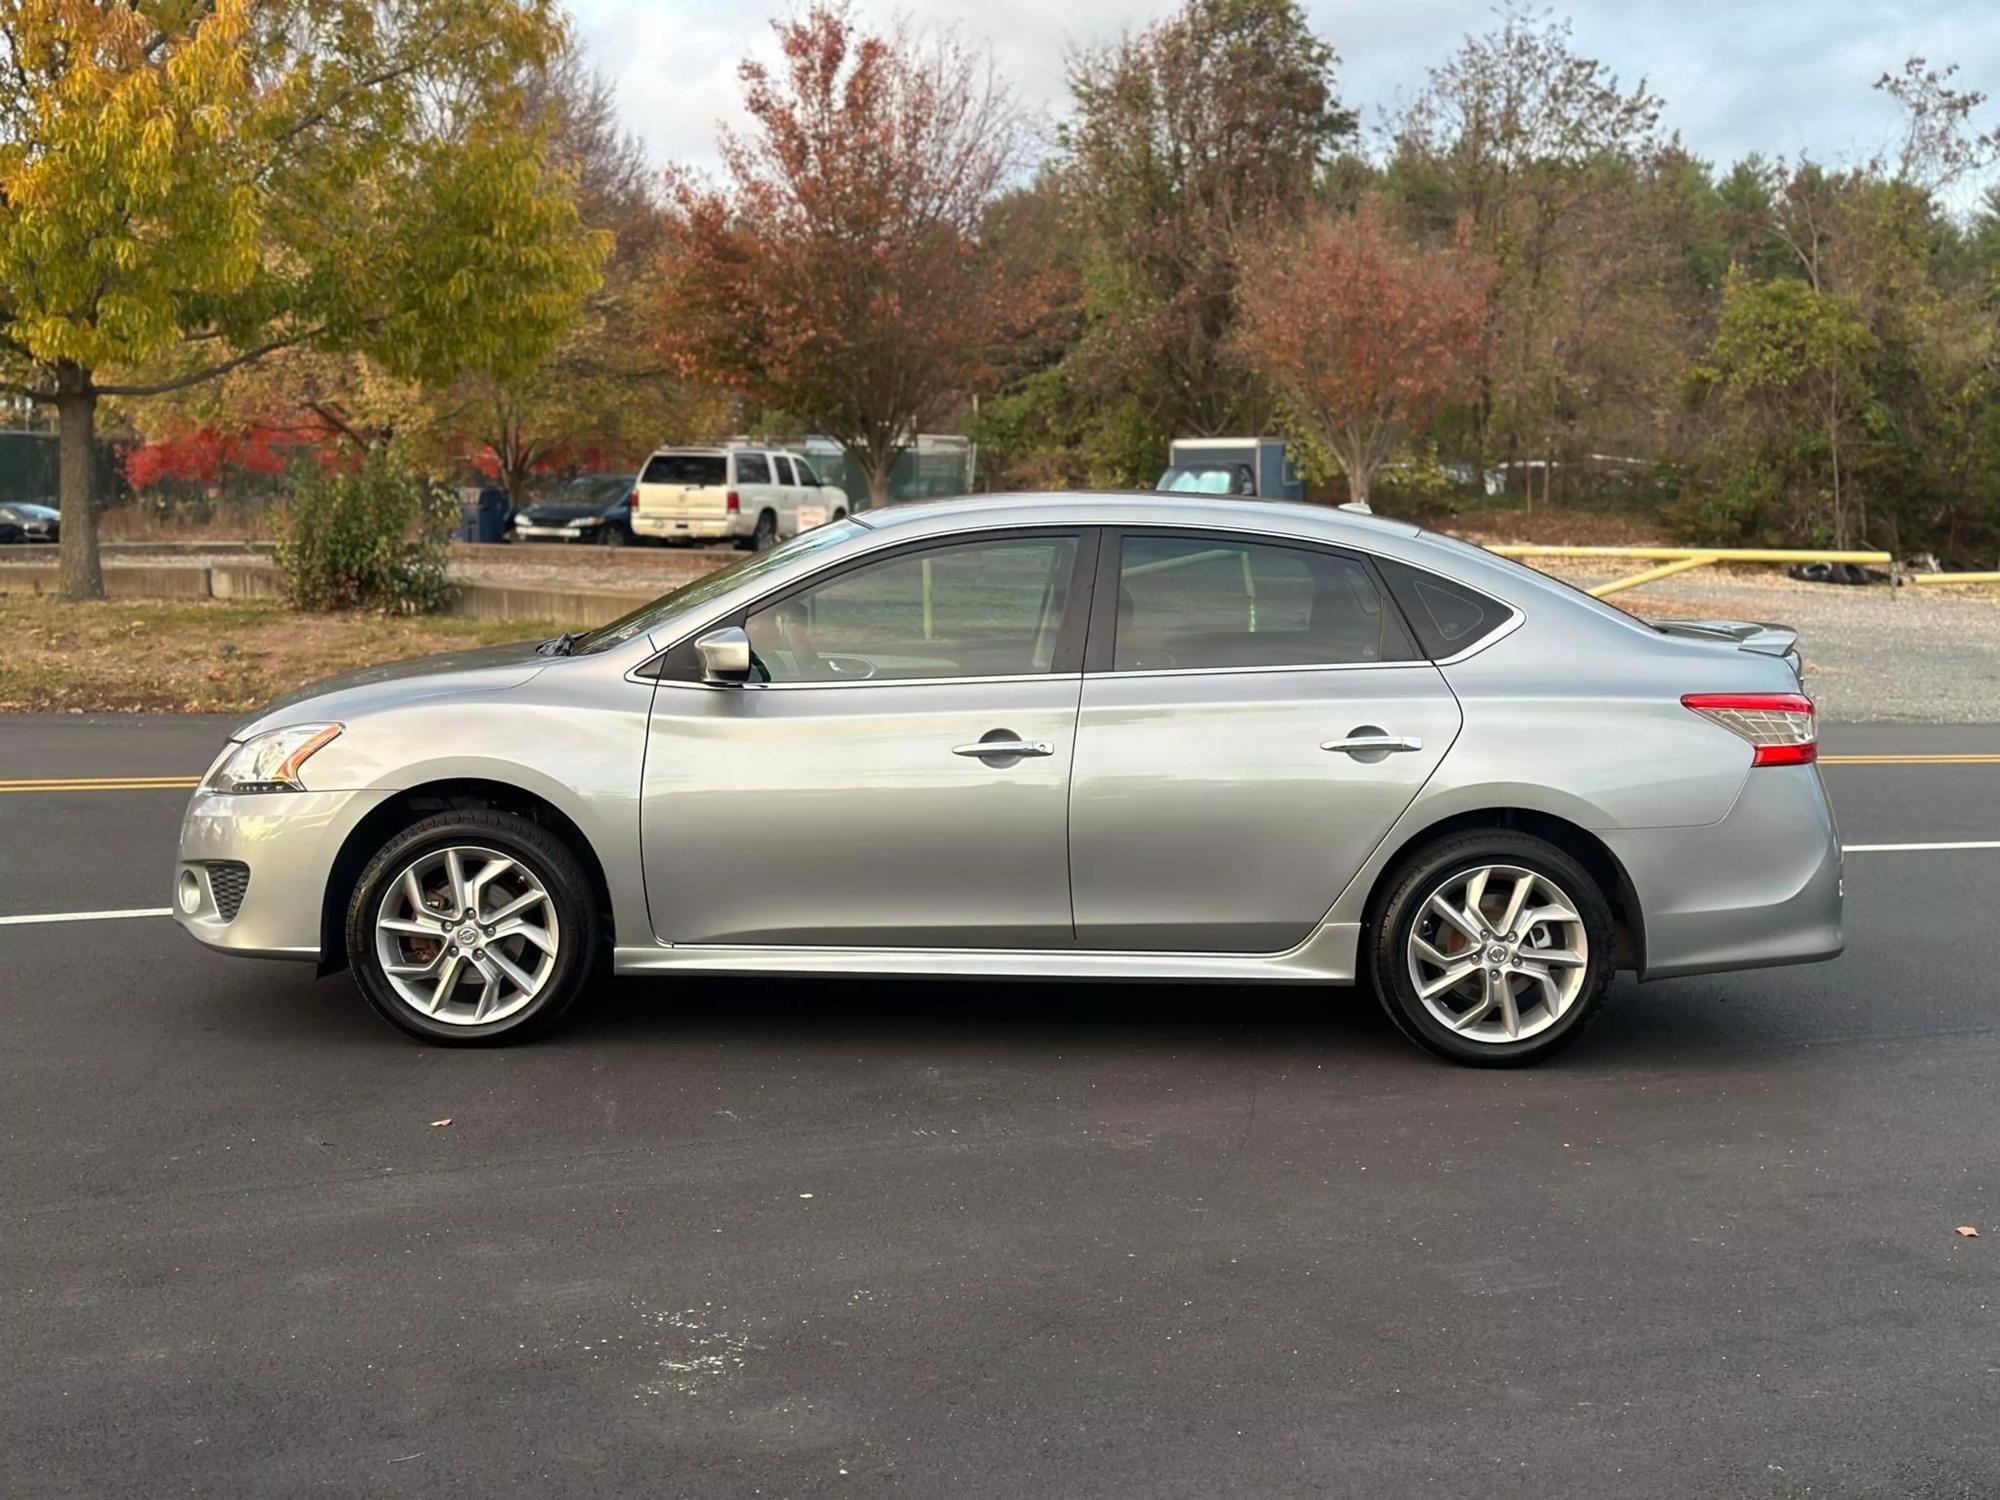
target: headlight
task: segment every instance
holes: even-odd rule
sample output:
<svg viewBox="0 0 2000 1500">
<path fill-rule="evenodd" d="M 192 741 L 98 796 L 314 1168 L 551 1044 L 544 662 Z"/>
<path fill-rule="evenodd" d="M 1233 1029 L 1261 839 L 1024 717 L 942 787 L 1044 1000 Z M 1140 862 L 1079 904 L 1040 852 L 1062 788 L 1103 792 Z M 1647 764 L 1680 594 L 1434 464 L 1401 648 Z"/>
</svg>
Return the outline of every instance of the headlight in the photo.
<svg viewBox="0 0 2000 1500">
<path fill-rule="evenodd" d="M 285 727 L 259 734 L 234 747 L 221 760 L 207 778 L 206 790 L 235 794 L 305 790 L 299 774 L 306 761 L 342 733 L 340 724 L 312 723 Z"/>
</svg>

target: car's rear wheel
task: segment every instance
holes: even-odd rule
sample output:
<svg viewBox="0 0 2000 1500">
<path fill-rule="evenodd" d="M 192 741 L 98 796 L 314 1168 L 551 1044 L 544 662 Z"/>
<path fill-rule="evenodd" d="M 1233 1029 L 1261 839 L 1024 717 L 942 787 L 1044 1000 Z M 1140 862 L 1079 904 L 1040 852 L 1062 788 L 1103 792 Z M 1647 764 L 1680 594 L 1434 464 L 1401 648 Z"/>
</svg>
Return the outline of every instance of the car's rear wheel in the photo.
<svg viewBox="0 0 2000 1500">
<path fill-rule="evenodd" d="M 426 1041 L 452 1046 L 518 1041 L 548 1028 L 573 1006 L 590 978 L 598 940 L 591 882 L 575 854 L 546 828 L 505 811 L 465 810 L 429 817 L 395 834 L 366 867 L 349 901 L 346 932 L 349 959 L 360 988 L 375 1010 L 400 1030 Z"/>
<path fill-rule="evenodd" d="M 769 550 L 778 544 L 778 522 L 774 512 L 767 510 L 760 513 L 752 535 L 741 543 L 743 550 L 760 553 Z"/>
<path fill-rule="evenodd" d="M 1451 1060 L 1472 1065 L 1503 1066 L 1536 1062 L 1574 1041 L 1602 1007 L 1614 968 L 1615 927 L 1608 899 L 1594 878 L 1569 854 L 1545 840 L 1501 828 L 1455 835 L 1419 852 L 1394 875 L 1370 933 L 1368 968 L 1377 996 L 1396 1025 L 1420 1045 Z"/>
</svg>

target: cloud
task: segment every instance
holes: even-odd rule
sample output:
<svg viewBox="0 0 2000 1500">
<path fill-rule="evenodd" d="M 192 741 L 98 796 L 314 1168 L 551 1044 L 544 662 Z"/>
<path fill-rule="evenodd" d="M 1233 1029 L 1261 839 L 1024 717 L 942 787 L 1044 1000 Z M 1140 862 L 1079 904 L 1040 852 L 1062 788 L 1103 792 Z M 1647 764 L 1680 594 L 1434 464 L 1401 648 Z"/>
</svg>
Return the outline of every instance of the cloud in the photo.
<svg viewBox="0 0 2000 1500">
<path fill-rule="evenodd" d="M 1666 103 L 1665 123 L 1699 153 L 1725 163 L 1751 151 L 1842 161 L 1883 148 L 1894 138 L 1894 110 L 1870 86 L 1912 54 L 1962 65 L 1961 86 L 2000 88 L 2000 7 L 1977 0 L 1599 0 L 1571 9 L 1578 48 L 1604 61 L 1628 83 L 1646 76 Z M 790 8 L 712 0 L 572 0 L 579 34 L 594 64 L 616 81 L 624 119 L 657 159 L 713 169 L 717 123 L 742 124 L 736 66 L 745 54 L 774 59 L 770 22 Z M 976 8 L 939 0 L 857 7 L 883 23 L 899 12 L 921 27 L 947 27 L 992 50 L 1001 70 L 1028 104 L 1058 117 L 1066 106 L 1065 61 L 1076 49 L 1108 43 L 1168 12 L 1166 5 L 1114 0 L 1017 0 Z M 1422 88 L 1428 68 L 1445 59 L 1463 36 L 1494 24 L 1492 0 L 1407 0 L 1386 7 L 1371 0 L 1309 0 L 1310 21 L 1341 55 L 1340 91 L 1371 123 Z M 2000 108 L 1988 106 L 1987 124 L 2000 122 Z"/>
</svg>

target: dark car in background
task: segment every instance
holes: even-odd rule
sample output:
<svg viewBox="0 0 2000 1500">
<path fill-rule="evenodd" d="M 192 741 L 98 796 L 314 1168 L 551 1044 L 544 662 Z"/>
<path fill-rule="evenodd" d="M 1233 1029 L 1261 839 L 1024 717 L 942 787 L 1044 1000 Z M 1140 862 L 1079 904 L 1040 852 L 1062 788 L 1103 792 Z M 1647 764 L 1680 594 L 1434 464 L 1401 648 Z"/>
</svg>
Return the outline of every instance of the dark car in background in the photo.
<svg viewBox="0 0 2000 1500">
<path fill-rule="evenodd" d="M 60 540 L 60 513 L 56 508 L 36 503 L 24 502 L 0 503 L 0 544 L 19 543 L 54 543 Z"/>
<path fill-rule="evenodd" d="M 581 541 L 610 546 L 626 546 L 634 541 L 630 518 L 630 505 L 635 486 L 634 474 L 597 474 L 574 477 L 549 496 L 531 502 L 514 520 L 513 535 L 521 541 Z"/>
</svg>

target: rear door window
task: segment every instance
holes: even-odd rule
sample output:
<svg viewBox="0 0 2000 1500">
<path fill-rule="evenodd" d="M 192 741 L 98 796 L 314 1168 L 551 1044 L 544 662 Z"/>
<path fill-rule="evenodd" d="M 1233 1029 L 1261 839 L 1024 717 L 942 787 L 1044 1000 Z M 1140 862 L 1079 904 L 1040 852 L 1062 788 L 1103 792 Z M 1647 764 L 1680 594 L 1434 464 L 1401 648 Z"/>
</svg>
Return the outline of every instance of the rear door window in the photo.
<svg viewBox="0 0 2000 1500">
<path fill-rule="evenodd" d="M 726 483 L 726 460 L 721 454 L 681 454 L 665 453 L 652 456 L 645 467 L 640 482 L 646 484 L 689 486 L 719 486 Z"/>
<path fill-rule="evenodd" d="M 1354 557 L 1315 549 L 1220 536 L 1125 536 L 1121 542 L 1111 670 L 1123 671 L 1329 666 L 1412 660 L 1412 643 L 1365 563 Z"/>
<path fill-rule="evenodd" d="M 772 482 L 770 468 L 766 455 L 755 452 L 739 452 L 734 455 L 736 470 L 736 483 L 743 485 L 765 485 Z"/>
</svg>

